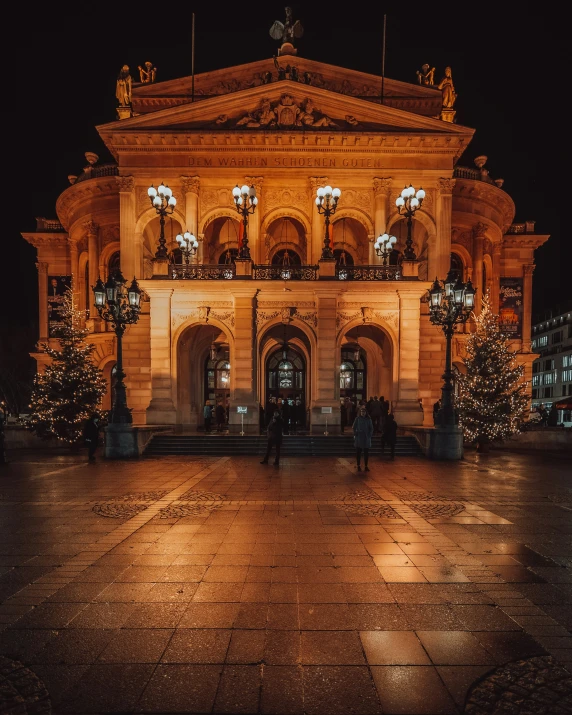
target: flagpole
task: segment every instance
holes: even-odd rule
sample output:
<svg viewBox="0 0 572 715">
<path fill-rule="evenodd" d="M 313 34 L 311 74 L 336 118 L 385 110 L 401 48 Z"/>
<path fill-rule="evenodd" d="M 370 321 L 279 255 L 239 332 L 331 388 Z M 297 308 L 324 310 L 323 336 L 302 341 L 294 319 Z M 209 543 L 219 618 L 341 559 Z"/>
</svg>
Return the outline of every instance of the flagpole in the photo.
<svg viewBox="0 0 572 715">
<path fill-rule="evenodd" d="M 384 13 L 383 20 L 383 26 L 382 49 L 382 62 L 381 85 L 381 104 L 385 103 L 384 102 L 384 85 L 385 71 L 386 37 L 386 16 Z"/>
<path fill-rule="evenodd" d="M 192 43 L 191 66 L 192 82 L 191 97 L 191 101 L 194 102 L 194 89 L 195 85 L 194 76 L 195 72 L 194 68 L 195 62 L 195 13 L 192 13 Z"/>
</svg>

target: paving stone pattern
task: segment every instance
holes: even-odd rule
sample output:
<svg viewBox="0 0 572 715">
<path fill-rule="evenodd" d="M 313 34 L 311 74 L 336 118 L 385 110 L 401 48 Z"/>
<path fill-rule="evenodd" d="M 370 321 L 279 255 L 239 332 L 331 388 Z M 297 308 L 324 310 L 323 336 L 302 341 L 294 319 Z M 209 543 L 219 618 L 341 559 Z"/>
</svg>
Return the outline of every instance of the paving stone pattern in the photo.
<svg viewBox="0 0 572 715">
<path fill-rule="evenodd" d="M 370 459 L 370 472 L 357 472 L 351 460 L 332 457 L 284 457 L 279 467 L 259 464 L 259 457 L 152 457 L 122 462 L 85 463 L 82 456 L 8 455 L 9 464 L 0 466 L 2 497 L 0 512 L 0 713 L 96 714 L 231 713 L 297 715 L 448 715 L 501 713 L 559 715 L 570 711 L 570 670 L 572 660 L 572 518 L 565 497 L 570 493 L 568 460 L 557 455 L 522 456 L 499 452 L 450 463 L 407 457 Z"/>
</svg>

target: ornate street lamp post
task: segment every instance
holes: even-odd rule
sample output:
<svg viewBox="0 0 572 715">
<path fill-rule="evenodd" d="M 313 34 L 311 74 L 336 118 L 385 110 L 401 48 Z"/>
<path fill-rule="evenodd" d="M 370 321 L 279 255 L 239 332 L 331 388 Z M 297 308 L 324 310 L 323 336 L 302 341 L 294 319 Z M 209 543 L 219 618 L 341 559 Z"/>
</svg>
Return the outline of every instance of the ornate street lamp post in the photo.
<svg viewBox="0 0 572 715">
<path fill-rule="evenodd" d="M 109 423 L 120 423 L 127 424 L 132 423 L 131 409 L 127 407 L 126 388 L 124 381 L 122 345 L 122 338 L 128 324 L 135 324 L 139 319 L 141 291 L 135 278 L 127 290 L 126 281 L 119 270 L 109 277 L 104 285 L 100 277 L 93 289 L 95 301 L 95 305 L 100 317 L 111 324 L 117 337 L 117 358 L 114 403 L 109 414 Z"/>
<path fill-rule="evenodd" d="M 407 217 L 407 232 L 406 247 L 403 255 L 406 260 L 415 260 L 416 256 L 412 248 L 412 218 L 418 209 L 420 209 L 426 192 L 421 188 L 417 191 L 410 183 L 409 187 L 404 187 L 401 193 L 401 196 L 396 199 L 396 204 L 399 214 Z"/>
<path fill-rule="evenodd" d="M 190 264 L 190 258 L 196 255 L 199 244 L 195 236 L 188 231 L 183 234 L 179 234 L 175 237 L 186 265 Z"/>
<path fill-rule="evenodd" d="M 251 259 L 250 250 L 248 246 L 248 215 L 254 213 L 258 202 L 254 185 L 248 186 L 244 185 L 240 188 L 237 184 L 232 191 L 237 212 L 242 215 L 243 227 L 243 234 L 242 243 L 239 249 L 238 258 L 247 260 Z"/>
<path fill-rule="evenodd" d="M 338 188 L 333 188 L 329 186 L 317 188 L 317 195 L 315 201 L 319 214 L 325 215 L 325 233 L 324 244 L 321 256 L 321 259 L 333 259 L 334 255 L 330 245 L 331 242 L 329 236 L 330 216 L 336 212 L 338 201 L 341 195 L 341 190 Z"/>
<path fill-rule="evenodd" d="M 159 246 L 155 254 L 155 258 L 168 259 L 168 252 L 166 246 L 166 241 L 164 233 L 165 221 L 165 216 L 172 214 L 176 205 L 176 199 L 172 194 L 172 190 L 162 182 L 156 190 L 152 184 L 148 190 L 148 195 L 152 205 L 160 217 L 160 229 Z"/>
<path fill-rule="evenodd" d="M 446 339 L 446 350 L 445 371 L 442 377 L 444 381 L 442 392 L 441 405 L 435 420 L 436 426 L 444 427 L 457 425 L 458 420 L 453 401 L 453 393 L 451 351 L 452 337 L 455 332 L 457 325 L 465 323 L 473 310 L 475 302 L 475 291 L 470 280 L 465 284 L 457 277 L 453 271 L 450 271 L 443 284 L 436 278 L 434 284 L 428 292 L 429 296 L 430 316 L 431 323 L 442 326 Z"/>
<path fill-rule="evenodd" d="M 374 245 L 377 256 L 383 257 L 383 266 L 387 266 L 389 257 L 397 240 L 395 236 L 384 233 L 377 238 Z"/>
</svg>

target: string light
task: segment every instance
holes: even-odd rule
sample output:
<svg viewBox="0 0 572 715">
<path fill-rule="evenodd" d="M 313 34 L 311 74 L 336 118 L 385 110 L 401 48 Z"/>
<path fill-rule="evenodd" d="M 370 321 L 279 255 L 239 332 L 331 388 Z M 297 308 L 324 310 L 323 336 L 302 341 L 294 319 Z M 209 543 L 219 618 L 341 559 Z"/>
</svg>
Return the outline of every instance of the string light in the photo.
<svg viewBox="0 0 572 715">
<path fill-rule="evenodd" d="M 95 413 L 101 414 L 101 401 L 107 390 L 107 385 L 101 370 L 94 365 L 91 358 L 97 346 L 84 342 L 89 330 L 81 327 L 84 317 L 84 312 L 74 309 L 73 286 L 64 293 L 61 311 L 62 324 L 55 332 L 54 337 L 58 338 L 60 344 L 55 348 L 46 343 L 42 344 L 42 351 L 51 358 L 51 363 L 47 365 L 43 373 L 35 376 L 32 391 L 29 417 L 26 425 L 43 439 L 55 439 L 70 446 L 78 443 L 82 439 L 84 422 Z"/>
<path fill-rule="evenodd" d="M 476 332 L 471 334 L 466 345 L 466 354 L 464 361 L 467 373 L 458 375 L 457 380 L 459 391 L 457 406 L 465 439 L 472 443 L 484 443 L 505 439 L 518 432 L 527 412 L 529 382 L 523 381 L 524 366 L 517 363 L 517 353 L 510 349 L 508 336 L 502 332 L 498 316 L 492 312 L 488 296 L 484 296 L 480 315 L 476 317 Z"/>
</svg>

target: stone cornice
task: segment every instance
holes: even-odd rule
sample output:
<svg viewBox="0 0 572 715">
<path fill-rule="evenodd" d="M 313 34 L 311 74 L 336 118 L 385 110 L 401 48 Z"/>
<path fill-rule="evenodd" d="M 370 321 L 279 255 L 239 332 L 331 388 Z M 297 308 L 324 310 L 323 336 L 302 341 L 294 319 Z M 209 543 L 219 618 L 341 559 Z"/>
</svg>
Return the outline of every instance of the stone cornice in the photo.
<svg viewBox="0 0 572 715">
<path fill-rule="evenodd" d="M 495 186 L 484 182 L 462 178 L 456 178 L 453 192 L 455 200 L 462 199 L 472 201 L 479 203 L 487 203 L 500 218 L 500 227 L 503 234 L 508 230 L 512 223 L 515 212 L 515 206 L 513 200 L 506 192 Z M 482 214 L 483 209 L 475 213 Z"/>
<path fill-rule="evenodd" d="M 503 236 L 503 243 L 502 241 L 503 248 L 529 248 L 536 249 L 545 243 L 548 239 L 550 235 L 536 235 L 509 234 Z"/>
<path fill-rule="evenodd" d="M 106 195 L 119 197 L 119 189 L 116 181 L 117 177 L 113 176 L 85 181 L 68 187 L 58 198 L 56 204 L 56 211 L 59 219 L 64 227 L 69 230 L 71 219 L 74 209 L 82 204 L 82 202 L 92 202 L 96 199 L 104 198 Z"/>
<path fill-rule="evenodd" d="M 22 237 L 29 243 L 36 248 L 61 245 L 62 246 L 67 245 L 68 238 L 68 234 L 50 232 L 48 233 L 41 233 L 27 232 L 25 233 L 21 233 Z"/>
</svg>

